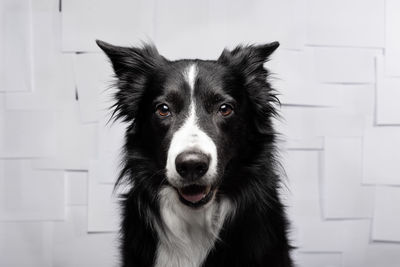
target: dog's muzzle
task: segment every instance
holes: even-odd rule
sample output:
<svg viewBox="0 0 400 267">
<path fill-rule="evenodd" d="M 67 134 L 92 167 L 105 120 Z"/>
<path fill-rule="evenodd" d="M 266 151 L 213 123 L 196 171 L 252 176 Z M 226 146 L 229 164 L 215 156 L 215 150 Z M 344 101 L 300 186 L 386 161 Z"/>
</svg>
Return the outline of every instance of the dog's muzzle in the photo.
<svg viewBox="0 0 400 267">
<path fill-rule="evenodd" d="M 213 191 L 211 185 L 204 185 L 204 179 L 202 179 L 207 172 L 209 168 L 210 162 L 210 157 L 204 153 L 197 151 L 186 151 L 181 153 L 176 157 L 175 162 L 175 167 L 177 172 L 181 177 L 183 181 L 184 186 L 176 189 L 178 193 L 181 201 L 185 204 L 192 207 L 199 207 L 205 204 L 211 200 L 213 195 Z"/>
</svg>

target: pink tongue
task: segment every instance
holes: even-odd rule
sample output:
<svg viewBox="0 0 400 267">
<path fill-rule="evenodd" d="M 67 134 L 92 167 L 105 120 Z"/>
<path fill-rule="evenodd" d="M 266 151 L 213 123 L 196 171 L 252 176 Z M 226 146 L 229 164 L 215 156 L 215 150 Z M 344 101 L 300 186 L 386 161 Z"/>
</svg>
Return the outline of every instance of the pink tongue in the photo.
<svg viewBox="0 0 400 267">
<path fill-rule="evenodd" d="M 181 196 L 186 200 L 190 202 L 194 203 L 198 202 L 203 199 L 204 195 L 203 193 L 193 194 L 189 195 L 181 193 Z"/>
</svg>

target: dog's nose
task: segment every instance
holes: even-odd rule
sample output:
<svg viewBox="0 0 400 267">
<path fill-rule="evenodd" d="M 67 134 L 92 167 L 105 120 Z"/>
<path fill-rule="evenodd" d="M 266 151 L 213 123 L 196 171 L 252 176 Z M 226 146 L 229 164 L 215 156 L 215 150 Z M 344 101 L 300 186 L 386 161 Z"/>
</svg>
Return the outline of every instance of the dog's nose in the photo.
<svg viewBox="0 0 400 267">
<path fill-rule="evenodd" d="M 183 152 L 178 155 L 175 160 L 175 164 L 177 172 L 184 178 L 189 180 L 194 181 L 200 178 L 208 171 L 210 159 L 206 154 L 199 152 L 194 152 L 188 151 L 190 152 Z"/>
</svg>

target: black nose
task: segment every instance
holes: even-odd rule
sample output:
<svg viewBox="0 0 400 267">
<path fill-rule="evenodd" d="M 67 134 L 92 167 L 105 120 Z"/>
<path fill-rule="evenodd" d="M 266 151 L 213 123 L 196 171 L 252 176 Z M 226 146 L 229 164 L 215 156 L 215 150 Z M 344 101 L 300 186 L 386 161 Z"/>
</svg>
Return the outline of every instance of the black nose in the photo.
<svg viewBox="0 0 400 267">
<path fill-rule="evenodd" d="M 175 160 L 176 169 L 179 174 L 184 178 L 192 181 L 196 180 L 202 177 L 207 171 L 209 167 L 209 163 L 210 159 L 206 154 L 198 152 L 194 152 L 188 151 L 190 152 L 183 152 L 178 155 Z"/>
</svg>

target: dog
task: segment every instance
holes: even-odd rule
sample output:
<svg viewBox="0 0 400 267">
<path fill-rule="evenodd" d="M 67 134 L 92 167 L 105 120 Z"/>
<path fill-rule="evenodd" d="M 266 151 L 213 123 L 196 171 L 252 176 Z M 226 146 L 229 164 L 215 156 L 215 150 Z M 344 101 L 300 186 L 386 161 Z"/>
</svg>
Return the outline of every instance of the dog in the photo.
<svg viewBox="0 0 400 267">
<path fill-rule="evenodd" d="M 98 45 L 108 57 L 115 73 L 115 104 L 112 108 L 114 118 L 127 123 L 121 173 L 115 186 L 126 185 L 130 187 L 121 197 L 122 214 L 121 233 L 121 265 L 125 267 L 132 266 L 180 267 L 237 266 L 289 267 L 293 266 L 290 254 L 292 248 L 288 239 L 288 222 L 283 205 L 279 198 L 280 176 L 276 145 L 277 134 L 274 130 L 272 120 L 278 113 L 276 108 L 279 101 L 268 80 L 269 72 L 263 65 L 279 46 L 278 42 L 259 45 L 241 45 L 232 50 L 225 49 L 217 60 L 181 60 L 171 61 L 160 55 L 154 45 L 144 44 L 139 47 L 119 47 L 97 40 Z"/>
</svg>

